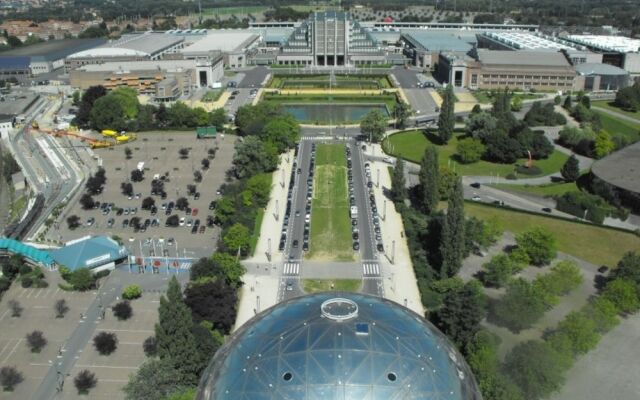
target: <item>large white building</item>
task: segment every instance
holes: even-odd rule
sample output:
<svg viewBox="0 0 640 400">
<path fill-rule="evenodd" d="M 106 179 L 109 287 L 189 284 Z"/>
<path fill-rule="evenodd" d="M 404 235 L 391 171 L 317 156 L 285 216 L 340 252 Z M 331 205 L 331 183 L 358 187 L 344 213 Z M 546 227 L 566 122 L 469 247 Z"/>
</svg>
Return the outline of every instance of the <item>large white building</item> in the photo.
<svg viewBox="0 0 640 400">
<path fill-rule="evenodd" d="M 640 39 L 636 39 L 620 36 L 590 35 L 569 35 L 565 38 L 570 41 L 584 46 L 594 51 L 602 54 L 602 62 L 622 68 L 628 72 L 635 78 L 640 78 Z"/>
</svg>

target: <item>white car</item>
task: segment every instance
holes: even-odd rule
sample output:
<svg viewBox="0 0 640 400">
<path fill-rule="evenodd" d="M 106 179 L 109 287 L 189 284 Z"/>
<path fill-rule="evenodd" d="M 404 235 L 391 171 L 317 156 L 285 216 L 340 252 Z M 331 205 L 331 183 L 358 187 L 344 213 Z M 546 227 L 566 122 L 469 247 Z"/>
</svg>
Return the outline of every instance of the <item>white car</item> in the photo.
<svg viewBox="0 0 640 400">
<path fill-rule="evenodd" d="M 181 218 L 180 219 L 179 224 L 180 226 L 184 226 L 185 224 L 185 218 L 183 217 Z"/>
<path fill-rule="evenodd" d="M 477 202 L 481 201 L 481 200 L 480 196 L 474 195 L 472 198 L 472 200 Z"/>
<path fill-rule="evenodd" d="M 384 156 L 383 161 L 389 164 L 393 164 L 393 162 L 390 157 L 385 157 Z"/>
</svg>

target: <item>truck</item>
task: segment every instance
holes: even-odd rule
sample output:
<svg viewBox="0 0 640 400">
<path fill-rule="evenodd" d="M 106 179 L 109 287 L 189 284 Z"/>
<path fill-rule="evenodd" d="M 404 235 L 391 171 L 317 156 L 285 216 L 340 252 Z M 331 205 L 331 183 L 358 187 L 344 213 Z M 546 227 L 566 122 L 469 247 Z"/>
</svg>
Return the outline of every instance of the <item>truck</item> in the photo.
<svg viewBox="0 0 640 400">
<path fill-rule="evenodd" d="M 197 127 L 196 132 L 197 137 L 198 139 L 203 138 L 216 138 L 217 132 L 216 127 L 214 126 L 208 126 L 204 127 Z"/>
<path fill-rule="evenodd" d="M 350 209 L 350 214 L 352 219 L 356 219 L 358 214 L 358 210 L 357 206 L 351 206 Z"/>
</svg>

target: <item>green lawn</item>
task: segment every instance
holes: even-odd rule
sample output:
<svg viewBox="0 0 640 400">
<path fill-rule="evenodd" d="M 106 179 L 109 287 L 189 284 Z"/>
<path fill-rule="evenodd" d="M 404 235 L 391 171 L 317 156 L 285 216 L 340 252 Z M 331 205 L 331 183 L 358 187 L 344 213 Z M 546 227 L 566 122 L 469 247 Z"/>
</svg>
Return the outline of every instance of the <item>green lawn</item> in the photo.
<svg viewBox="0 0 640 400">
<path fill-rule="evenodd" d="M 348 261 L 354 260 L 354 253 L 352 249 L 351 230 L 349 212 L 346 159 L 344 145 L 338 144 L 318 144 L 316 151 L 316 162 L 312 203 L 309 259 Z"/>
<path fill-rule="evenodd" d="M 640 111 L 633 112 L 624 110 L 616 106 L 611 102 L 604 100 L 599 101 L 592 101 L 591 103 L 592 107 L 598 107 L 607 109 L 630 117 L 635 118 L 640 122 Z"/>
<path fill-rule="evenodd" d="M 499 189 L 504 189 L 509 191 L 548 197 L 560 196 L 567 192 L 580 191 L 574 181 L 570 183 L 554 183 L 542 185 L 521 185 L 499 184 L 489 185 Z"/>
<path fill-rule="evenodd" d="M 214 102 L 218 100 L 222 94 L 223 93 L 223 89 L 217 89 L 213 90 L 210 90 L 203 96 L 201 100 L 204 102 Z"/>
<path fill-rule="evenodd" d="M 471 92 L 478 102 L 482 104 L 489 104 L 493 102 L 493 99 L 489 91 L 481 90 L 477 90 Z M 539 98 L 543 97 L 543 95 L 534 93 L 516 93 L 513 95 L 519 97 L 523 100 L 527 100 Z"/>
<path fill-rule="evenodd" d="M 209 8 L 203 10 L 203 15 L 220 15 L 243 14 L 249 14 L 262 13 L 268 10 L 270 7 L 260 6 L 250 6 L 246 7 L 231 7 Z"/>
<path fill-rule="evenodd" d="M 306 293 L 310 293 L 330 291 L 355 292 L 359 292 L 362 284 L 361 280 L 355 279 L 319 280 L 321 279 L 305 279 L 303 282 L 303 288 Z"/>
<path fill-rule="evenodd" d="M 10 220 L 13 220 L 19 218 L 22 214 L 27 204 L 27 200 L 28 200 L 27 196 L 20 196 L 14 200 L 11 206 Z"/>
<path fill-rule="evenodd" d="M 525 163 L 527 159 L 521 159 L 515 164 L 501 164 L 484 161 L 480 161 L 470 164 L 460 164 L 455 157 L 458 136 L 456 136 L 446 145 L 436 145 L 439 151 L 439 161 L 441 166 L 448 166 L 461 175 L 474 176 L 494 176 L 497 174 L 503 177 L 514 171 L 516 164 L 521 165 Z M 413 162 L 419 163 L 427 146 L 433 144 L 421 130 L 413 130 L 392 135 L 386 139 L 383 144 L 384 151 L 389 154 L 400 157 Z M 541 169 L 541 173 L 537 175 L 527 175 L 519 174 L 518 176 L 522 178 L 547 175 L 559 171 L 562 166 L 567 160 L 568 156 L 555 150 L 547 159 L 534 161 L 534 165 Z"/>
<path fill-rule="evenodd" d="M 603 129 L 610 133 L 612 136 L 619 135 L 624 136 L 631 140 L 636 141 L 640 139 L 640 121 L 637 123 L 630 122 L 600 111 L 594 110 L 600 117 Z"/>
<path fill-rule="evenodd" d="M 541 226 L 551 231 L 557 240 L 558 250 L 572 255 L 597 265 L 603 265 L 614 266 L 626 251 L 640 251 L 640 237 L 632 233 L 628 233 L 593 225 L 582 224 L 549 217 L 533 215 L 516 211 L 486 206 L 470 202 L 465 202 L 465 214 L 483 219 L 495 218 L 505 230 L 518 234 L 535 226 Z"/>
<path fill-rule="evenodd" d="M 272 77 L 268 86 L 269 88 L 290 89 L 300 88 L 311 89 L 324 89 L 329 88 L 330 75 L 301 75 L 279 74 Z M 386 74 L 375 74 L 373 75 L 335 75 L 331 87 L 337 88 L 366 89 L 372 89 L 389 88 L 392 86 Z M 295 66 L 277 66 L 280 67 L 290 67 L 295 68 Z"/>
</svg>

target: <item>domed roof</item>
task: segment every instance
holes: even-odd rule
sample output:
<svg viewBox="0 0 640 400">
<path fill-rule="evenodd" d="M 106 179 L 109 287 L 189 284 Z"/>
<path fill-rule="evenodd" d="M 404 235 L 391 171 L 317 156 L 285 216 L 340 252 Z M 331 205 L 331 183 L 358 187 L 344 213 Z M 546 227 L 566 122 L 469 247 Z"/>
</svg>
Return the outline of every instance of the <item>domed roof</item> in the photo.
<svg viewBox="0 0 640 400">
<path fill-rule="evenodd" d="M 319 399 L 326 400 L 402 400 L 415 399 L 480 400 L 481 396 L 471 372 L 461 355 L 438 329 L 412 311 L 388 300 L 363 294 L 333 292 L 303 296 L 280 303 L 256 316 L 232 335 L 224 346 L 220 348 L 203 374 L 197 396 L 198 400 L 226 399 L 243 400 Z"/>
</svg>

